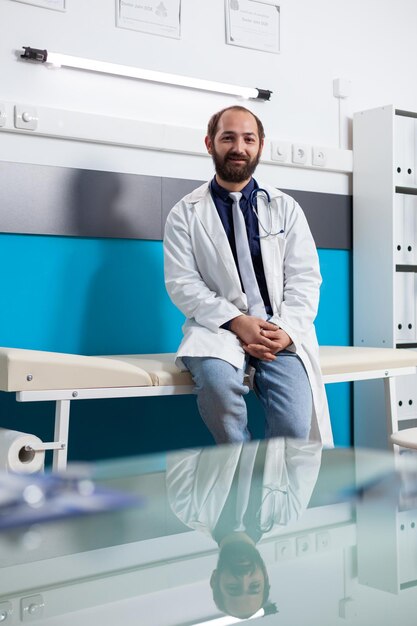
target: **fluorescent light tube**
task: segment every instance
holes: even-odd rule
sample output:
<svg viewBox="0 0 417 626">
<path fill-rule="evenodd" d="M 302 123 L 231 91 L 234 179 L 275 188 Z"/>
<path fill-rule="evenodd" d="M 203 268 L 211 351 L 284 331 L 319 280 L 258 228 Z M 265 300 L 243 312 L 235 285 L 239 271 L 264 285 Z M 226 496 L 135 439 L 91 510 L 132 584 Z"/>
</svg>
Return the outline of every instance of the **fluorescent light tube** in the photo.
<svg viewBox="0 0 417 626">
<path fill-rule="evenodd" d="M 23 47 L 24 51 L 20 58 L 40 62 L 52 67 L 68 67 L 133 78 L 143 80 L 192 88 L 201 90 L 238 96 L 248 99 L 269 100 L 272 92 L 264 89 L 252 88 L 217 82 L 133 67 L 67 55 L 29 47 Z"/>
</svg>

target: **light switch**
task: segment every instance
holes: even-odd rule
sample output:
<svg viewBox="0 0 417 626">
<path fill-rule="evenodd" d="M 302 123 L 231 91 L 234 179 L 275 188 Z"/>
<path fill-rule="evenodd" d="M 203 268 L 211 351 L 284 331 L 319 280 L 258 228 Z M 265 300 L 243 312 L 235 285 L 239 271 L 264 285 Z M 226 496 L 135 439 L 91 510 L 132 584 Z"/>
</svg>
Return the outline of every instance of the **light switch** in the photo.
<svg viewBox="0 0 417 626">
<path fill-rule="evenodd" d="M 14 122 L 15 128 L 27 130 L 36 130 L 38 124 L 38 120 L 37 111 L 34 107 L 22 105 L 15 105 L 14 110 Z"/>
<path fill-rule="evenodd" d="M 284 162 L 288 159 L 290 151 L 291 145 L 287 142 L 275 141 L 271 141 L 271 159 L 275 161 Z"/>
</svg>

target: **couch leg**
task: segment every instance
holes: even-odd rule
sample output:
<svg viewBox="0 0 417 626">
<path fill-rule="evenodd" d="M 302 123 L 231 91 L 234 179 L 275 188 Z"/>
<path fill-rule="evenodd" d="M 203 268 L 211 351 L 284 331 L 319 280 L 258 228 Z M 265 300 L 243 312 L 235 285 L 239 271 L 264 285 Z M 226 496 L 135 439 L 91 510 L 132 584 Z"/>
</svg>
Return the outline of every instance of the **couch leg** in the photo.
<svg viewBox="0 0 417 626">
<path fill-rule="evenodd" d="M 391 435 L 398 430 L 398 416 L 397 412 L 396 389 L 395 377 L 388 377 L 384 379 L 385 398 L 387 426 L 388 447 L 395 452 L 398 452 L 398 447 L 393 445 L 391 441 Z"/>
<path fill-rule="evenodd" d="M 67 460 L 68 438 L 69 428 L 70 406 L 70 400 L 56 400 L 55 422 L 54 440 L 63 443 L 63 447 L 53 451 L 53 471 L 56 472 L 64 471 L 67 466 Z"/>
</svg>

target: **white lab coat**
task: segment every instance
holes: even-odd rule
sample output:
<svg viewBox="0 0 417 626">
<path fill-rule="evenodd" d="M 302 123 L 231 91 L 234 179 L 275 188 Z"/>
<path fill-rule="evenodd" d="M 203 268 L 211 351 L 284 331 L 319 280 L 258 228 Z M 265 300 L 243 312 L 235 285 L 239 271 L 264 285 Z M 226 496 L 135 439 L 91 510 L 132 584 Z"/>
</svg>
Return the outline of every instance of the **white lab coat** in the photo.
<svg viewBox="0 0 417 626">
<path fill-rule="evenodd" d="M 317 442 L 308 442 L 281 438 L 268 440 L 268 442 L 254 442 L 201 449 L 191 449 L 168 454 L 167 461 L 166 479 L 168 500 L 173 511 L 180 520 L 189 527 L 208 535 L 212 535 L 230 492 L 235 471 L 240 457 L 248 464 L 255 458 L 259 445 L 266 445 L 265 463 L 263 476 L 261 505 L 259 513 L 260 528 L 268 532 L 278 525 L 285 525 L 298 519 L 307 507 L 318 476 L 321 460 L 321 445 Z M 239 480 L 236 486 L 238 493 L 249 491 L 251 487 L 251 475 L 249 474 L 246 481 Z M 244 515 L 246 504 L 240 510 L 235 510 L 235 519 L 239 521 Z M 239 509 L 239 496 L 235 507 Z"/>
<path fill-rule="evenodd" d="M 245 353 L 235 334 L 220 327 L 226 322 L 240 314 L 248 311 L 246 296 L 242 289 L 237 269 L 229 242 L 209 190 L 209 183 L 205 183 L 175 205 L 167 218 L 164 241 L 165 279 L 168 294 L 187 319 L 183 327 L 184 336 L 177 353 L 177 364 L 184 370 L 181 356 L 208 356 L 220 358 L 239 368 L 244 366 Z M 320 369 L 318 345 L 314 325 L 318 306 L 321 278 L 316 247 L 304 214 L 293 198 L 270 186 L 260 182 L 259 186 L 267 190 L 271 198 L 271 212 L 260 194 L 257 202 L 260 221 L 267 229 L 271 219 L 271 232 L 284 231 L 278 235 L 261 238 L 261 250 L 267 286 L 273 313 L 270 321 L 283 329 L 294 342 L 288 349 L 295 351 L 305 366 L 311 386 L 313 399 L 312 439 L 320 439 L 325 446 L 333 445 L 327 400 Z M 265 234 L 260 225 L 260 235 Z"/>
</svg>

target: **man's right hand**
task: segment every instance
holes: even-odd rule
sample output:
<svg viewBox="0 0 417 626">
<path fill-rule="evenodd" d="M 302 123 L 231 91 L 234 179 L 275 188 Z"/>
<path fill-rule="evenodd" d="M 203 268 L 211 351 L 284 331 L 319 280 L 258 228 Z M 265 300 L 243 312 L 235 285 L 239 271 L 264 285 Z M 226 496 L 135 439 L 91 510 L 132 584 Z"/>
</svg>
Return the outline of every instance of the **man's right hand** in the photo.
<svg viewBox="0 0 417 626">
<path fill-rule="evenodd" d="M 232 320 L 230 324 L 230 330 L 236 334 L 242 343 L 244 348 L 249 345 L 257 346 L 254 355 L 251 350 L 245 350 L 251 355 L 261 359 L 271 361 L 275 359 L 276 344 L 261 333 L 262 330 L 277 330 L 277 326 L 257 317 L 246 315 L 240 315 Z"/>
</svg>

